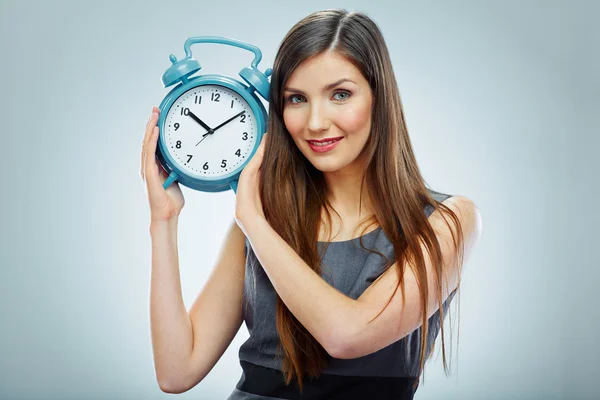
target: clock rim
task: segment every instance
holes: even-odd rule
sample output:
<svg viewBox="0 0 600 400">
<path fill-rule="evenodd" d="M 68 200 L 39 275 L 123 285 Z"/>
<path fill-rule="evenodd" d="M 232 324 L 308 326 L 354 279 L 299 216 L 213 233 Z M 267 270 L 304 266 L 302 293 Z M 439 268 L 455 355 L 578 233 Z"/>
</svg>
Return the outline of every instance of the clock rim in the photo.
<svg viewBox="0 0 600 400">
<path fill-rule="evenodd" d="M 166 122 L 166 115 L 177 99 L 184 93 L 199 86 L 214 85 L 222 86 L 233 91 L 239 95 L 248 103 L 253 114 L 257 125 L 257 139 L 253 148 L 244 163 L 226 175 L 215 178 L 200 177 L 191 175 L 181 168 L 179 163 L 173 159 L 167 150 L 163 134 L 159 135 L 159 140 L 157 144 L 157 156 L 168 173 L 176 172 L 177 176 L 177 181 L 191 188 L 204 191 L 222 191 L 230 189 L 230 183 L 238 178 L 242 171 L 255 154 L 259 146 L 265 131 L 268 116 L 265 107 L 252 88 L 230 77 L 219 75 L 204 75 L 187 80 L 185 84 L 181 83 L 170 91 L 159 106 L 160 111 L 158 125 L 160 133 L 164 132 L 164 126 Z"/>
</svg>

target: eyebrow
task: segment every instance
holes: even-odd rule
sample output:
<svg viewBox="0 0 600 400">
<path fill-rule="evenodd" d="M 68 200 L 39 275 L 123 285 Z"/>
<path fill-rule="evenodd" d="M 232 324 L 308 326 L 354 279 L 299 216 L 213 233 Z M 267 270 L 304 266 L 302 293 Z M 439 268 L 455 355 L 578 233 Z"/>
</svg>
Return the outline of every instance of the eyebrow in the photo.
<svg viewBox="0 0 600 400">
<path fill-rule="evenodd" d="M 326 91 L 344 82 L 351 82 L 355 84 L 357 84 L 355 82 L 348 78 L 342 78 L 342 79 L 327 85 L 323 87 L 323 91 Z M 285 89 L 284 87 L 284 91 L 288 91 L 301 93 L 304 94 L 304 92 L 298 89 L 295 89 L 290 87 L 286 87 Z"/>
</svg>

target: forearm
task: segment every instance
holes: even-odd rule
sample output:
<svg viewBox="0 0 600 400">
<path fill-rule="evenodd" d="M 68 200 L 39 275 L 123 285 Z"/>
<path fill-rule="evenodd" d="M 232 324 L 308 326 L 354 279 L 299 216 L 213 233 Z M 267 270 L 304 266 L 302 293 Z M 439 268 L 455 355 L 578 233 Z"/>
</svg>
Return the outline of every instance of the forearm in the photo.
<svg viewBox="0 0 600 400">
<path fill-rule="evenodd" d="M 276 291 L 288 308 L 300 322 L 330 354 L 336 352 L 339 344 L 336 340 L 338 333 L 350 328 L 348 325 L 352 320 L 351 316 L 354 305 L 354 300 L 346 296 L 330 285 L 307 265 L 302 259 L 272 228 L 264 218 L 256 217 L 251 219 L 246 223 L 248 238 L 258 259 Z"/>
<path fill-rule="evenodd" d="M 155 368 L 157 380 L 161 386 L 176 386 L 178 381 L 186 378 L 188 364 L 191 357 L 193 344 L 193 334 L 191 322 L 183 301 L 180 278 L 177 242 L 177 218 L 168 222 L 151 224 L 150 229 L 152 240 L 152 260 L 150 306 L 151 334 Z"/>
</svg>

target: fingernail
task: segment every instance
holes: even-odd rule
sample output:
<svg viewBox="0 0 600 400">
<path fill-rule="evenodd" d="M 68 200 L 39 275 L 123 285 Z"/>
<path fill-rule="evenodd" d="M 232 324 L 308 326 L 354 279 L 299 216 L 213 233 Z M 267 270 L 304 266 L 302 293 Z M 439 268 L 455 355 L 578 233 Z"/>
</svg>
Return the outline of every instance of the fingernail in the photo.
<svg viewBox="0 0 600 400">
<path fill-rule="evenodd" d="M 156 116 L 157 117 L 158 117 L 158 113 L 154 112 L 152 113 L 152 117 Z"/>
</svg>

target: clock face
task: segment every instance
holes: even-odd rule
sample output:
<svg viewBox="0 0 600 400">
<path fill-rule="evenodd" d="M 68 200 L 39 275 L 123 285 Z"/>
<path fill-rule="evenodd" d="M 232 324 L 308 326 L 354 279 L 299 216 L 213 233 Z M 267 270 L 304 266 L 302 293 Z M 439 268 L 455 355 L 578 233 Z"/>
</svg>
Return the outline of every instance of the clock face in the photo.
<svg viewBox="0 0 600 400">
<path fill-rule="evenodd" d="M 253 151 L 257 138 L 257 122 L 249 104 L 236 92 L 226 87 L 218 85 L 203 85 L 188 90 L 178 97 L 168 111 L 166 116 L 163 130 L 164 140 L 167 150 L 182 170 L 190 175 L 211 179 L 217 179 L 230 173 L 242 165 Z"/>
</svg>

